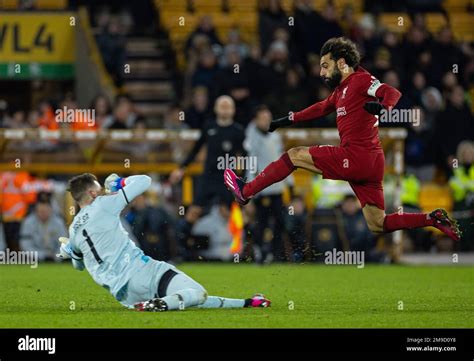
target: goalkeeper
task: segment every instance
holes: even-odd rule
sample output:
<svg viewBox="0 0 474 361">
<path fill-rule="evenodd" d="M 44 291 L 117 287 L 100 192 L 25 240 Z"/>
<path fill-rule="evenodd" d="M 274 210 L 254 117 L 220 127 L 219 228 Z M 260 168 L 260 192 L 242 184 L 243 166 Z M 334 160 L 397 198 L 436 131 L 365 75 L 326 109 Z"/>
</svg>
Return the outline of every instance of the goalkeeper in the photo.
<svg viewBox="0 0 474 361">
<path fill-rule="evenodd" d="M 129 238 L 120 221 L 120 213 L 135 197 L 147 190 L 151 183 L 151 178 L 143 174 L 122 179 L 114 173 L 105 180 L 105 192 L 93 174 L 85 173 L 74 177 L 69 182 L 69 190 L 80 208 L 69 228 L 69 238 L 60 237 L 61 247 L 59 257 L 72 259 L 73 266 L 79 270 L 87 269 L 94 281 L 109 291 L 124 306 L 141 311 L 162 311 L 182 309 L 190 307 L 217 308 L 268 307 L 271 303 L 263 295 L 257 294 L 248 299 L 232 299 L 214 296 L 208 296 L 206 290 L 198 283 L 170 264 L 152 259 L 144 254 Z"/>
</svg>

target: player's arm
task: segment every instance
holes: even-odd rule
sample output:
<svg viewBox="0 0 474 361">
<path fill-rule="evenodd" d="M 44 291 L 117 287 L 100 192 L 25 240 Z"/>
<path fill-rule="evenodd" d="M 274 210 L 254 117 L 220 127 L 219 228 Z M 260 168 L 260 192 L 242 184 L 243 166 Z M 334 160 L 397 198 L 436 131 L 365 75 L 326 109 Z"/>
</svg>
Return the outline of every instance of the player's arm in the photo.
<svg viewBox="0 0 474 361">
<path fill-rule="evenodd" d="M 292 113 L 285 117 L 272 121 L 270 125 L 269 131 L 272 132 L 278 128 L 283 127 L 290 126 L 295 123 L 306 121 L 322 117 L 335 111 L 336 107 L 334 101 L 334 92 L 329 97 L 306 108 L 298 112 Z"/>
<path fill-rule="evenodd" d="M 74 268 L 80 271 L 84 270 L 85 266 L 83 259 L 82 254 L 76 250 L 74 248 L 67 237 L 59 237 L 60 247 L 59 253 L 55 256 L 63 260 L 66 259 L 71 259 Z"/>
<path fill-rule="evenodd" d="M 110 174 L 105 181 L 105 186 L 106 192 L 110 194 L 101 198 L 101 203 L 104 209 L 114 214 L 118 214 L 131 202 L 139 195 L 145 192 L 151 186 L 151 178 L 146 175 L 141 175 L 131 176 L 126 178 L 120 177 L 116 174 Z"/>
<path fill-rule="evenodd" d="M 364 105 L 364 109 L 371 114 L 376 115 L 380 115 L 381 111 L 385 109 L 390 111 L 398 102 L 401 96 L 401 92 L 395 88 L 387 84 L 383 83 L 376 79 L 372 79 L 369 86 L 367 88 L 367 94 L 378 99 L 378 101 L 372 101 L 368 102 Z"/>
</svg>

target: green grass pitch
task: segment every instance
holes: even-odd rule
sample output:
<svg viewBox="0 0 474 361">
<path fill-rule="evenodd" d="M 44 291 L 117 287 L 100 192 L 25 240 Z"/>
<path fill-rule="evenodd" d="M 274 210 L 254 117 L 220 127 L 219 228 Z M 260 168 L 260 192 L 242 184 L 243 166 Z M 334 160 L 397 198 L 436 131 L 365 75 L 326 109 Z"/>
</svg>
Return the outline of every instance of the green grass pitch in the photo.
<svg viewBox="0 0 474 361">
<path fill-rule="evenodd" d="M 462 327 L 472 328 L 474 324 L 474 268 L 465 266 L 395 266 L 367 265 L 362 270 L 353 266 L 303 265 L 282 265 L 260 266 L 249 264 L 184 264 L 180 268 L 206 287 L 210 295 L 244 298 L 256 292 L 263 292 L 273 301 L 272 307 L 267 309 L 190 309 L 183 311 L 156 313 L 141 313 L 125 309 L 105 290 L 94 283 L 87 272 L 76 271 L 68 264 L 40 264 L 36 270 L 26 266 L 0 266 L 0 327 L 11 328 L 89 328 L 208 328 L 288 328 L 329 328 L 338 327 L 362 328 L 379 327 L 383 328 Z M 76 309 L 69 309 L 73 302 Z"/>
</svg>

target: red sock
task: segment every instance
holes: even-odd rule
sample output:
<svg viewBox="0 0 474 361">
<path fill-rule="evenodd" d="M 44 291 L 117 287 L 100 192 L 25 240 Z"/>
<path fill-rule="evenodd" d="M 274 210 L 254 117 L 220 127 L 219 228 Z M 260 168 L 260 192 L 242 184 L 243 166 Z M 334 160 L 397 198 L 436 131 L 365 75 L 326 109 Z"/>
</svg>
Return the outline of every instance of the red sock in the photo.
<svg viewBox="0 0 474 361">
<path fill-rule="evenodd" d="M 404 213 L 400 214 L 398 213 L 394 213 L 385 216 L 383 226 L 384 232 L 392 232 L 401 229 L 407 229 L 423 227 L 427 226 L 431 226 L 435 223 L 429 216 L 428 214 L 420 213 Z"/>
<path fill-rule="evenodd" d="M 254 179 L 250 182 L 245 185 L 243 189 L 243 196 L 247 198 L 251 197 L 267 187 L 286 178 L 296 168 L 291 161 L 286 151 L 279 159 L 271 163 Z"/>
</svg>

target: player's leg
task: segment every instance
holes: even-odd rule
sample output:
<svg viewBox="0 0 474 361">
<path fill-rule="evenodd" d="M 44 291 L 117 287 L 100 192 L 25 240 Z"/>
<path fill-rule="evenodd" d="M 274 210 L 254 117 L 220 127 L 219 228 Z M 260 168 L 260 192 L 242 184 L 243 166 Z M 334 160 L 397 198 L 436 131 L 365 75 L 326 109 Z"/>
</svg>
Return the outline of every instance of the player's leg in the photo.
<svg viewBox="0 0 474 361">
<path fill-rule="evenodd" d="M 236 299 L 214 296 L 208 296 L 204 287 L 190 277 L 183 273 L 178 273 L 170 282 L 166 292 L 167 296 L 161 299 L 173 307 L 168 309 L 182 309 L 190 307 L 209 308 L 240 308 L 253 306 L 254 307 L 262 307 L 262 305 L 270 302 L 260 295 L 257 295 L 252 298 L 246 299 Z"/>
<path fill-rule="evenodd" d="M 135 309 L 142 311 L 154 311 L 183 310 L 191 307 L 210 308 L 232 308 L 255 307 L 269 307 L 270 301 L 266 299 L 261 295 L 256 295 L 250 299 L 234 299 L 212 296 L 208 296 L 204 287 L 182 272 L 175 273 L 166 285 L 166 291 L 161 290 L 159 285 L 159 297 L 135 304 Z M 166 294 L 163 297 L 161 294 L 162 292 Z"/>
<path fill-rule="evenodd" d="M 394 213 L 386 215 L 383 209 L 381 209 L 374 205 L 366 204 L 363 208 L 363 213 L 370 230 L 375 233 L 389 233 L 397 230 L 419 228 L 421 227 L 432 226 L 437 228 L 454 240 L 459 240 L 461 233 L 457 226 L 457 222 L 449 218 L 445 210 L 438 209 L 430 213 Z"/>
<path fill-rule="evenodd" d="M 297 168 L 301 168 L 318 173 L 322 173 L 319 169 L 315 167 L 312 156 L 310 153 L 310 147 L 295 147 L 286 152 L 277 160 L 271 163 L 259 174 L 250 182 L 246 183 L 235 175 L 232 170 L 226 169 L 224 173 L 224 181 L 229 190 L 233 193 L 238 202 L 242 204 L 246 204 L 250 198 L 264 189 L 273 184 L 281 181 L 293 172 Z"/>
</svg>

